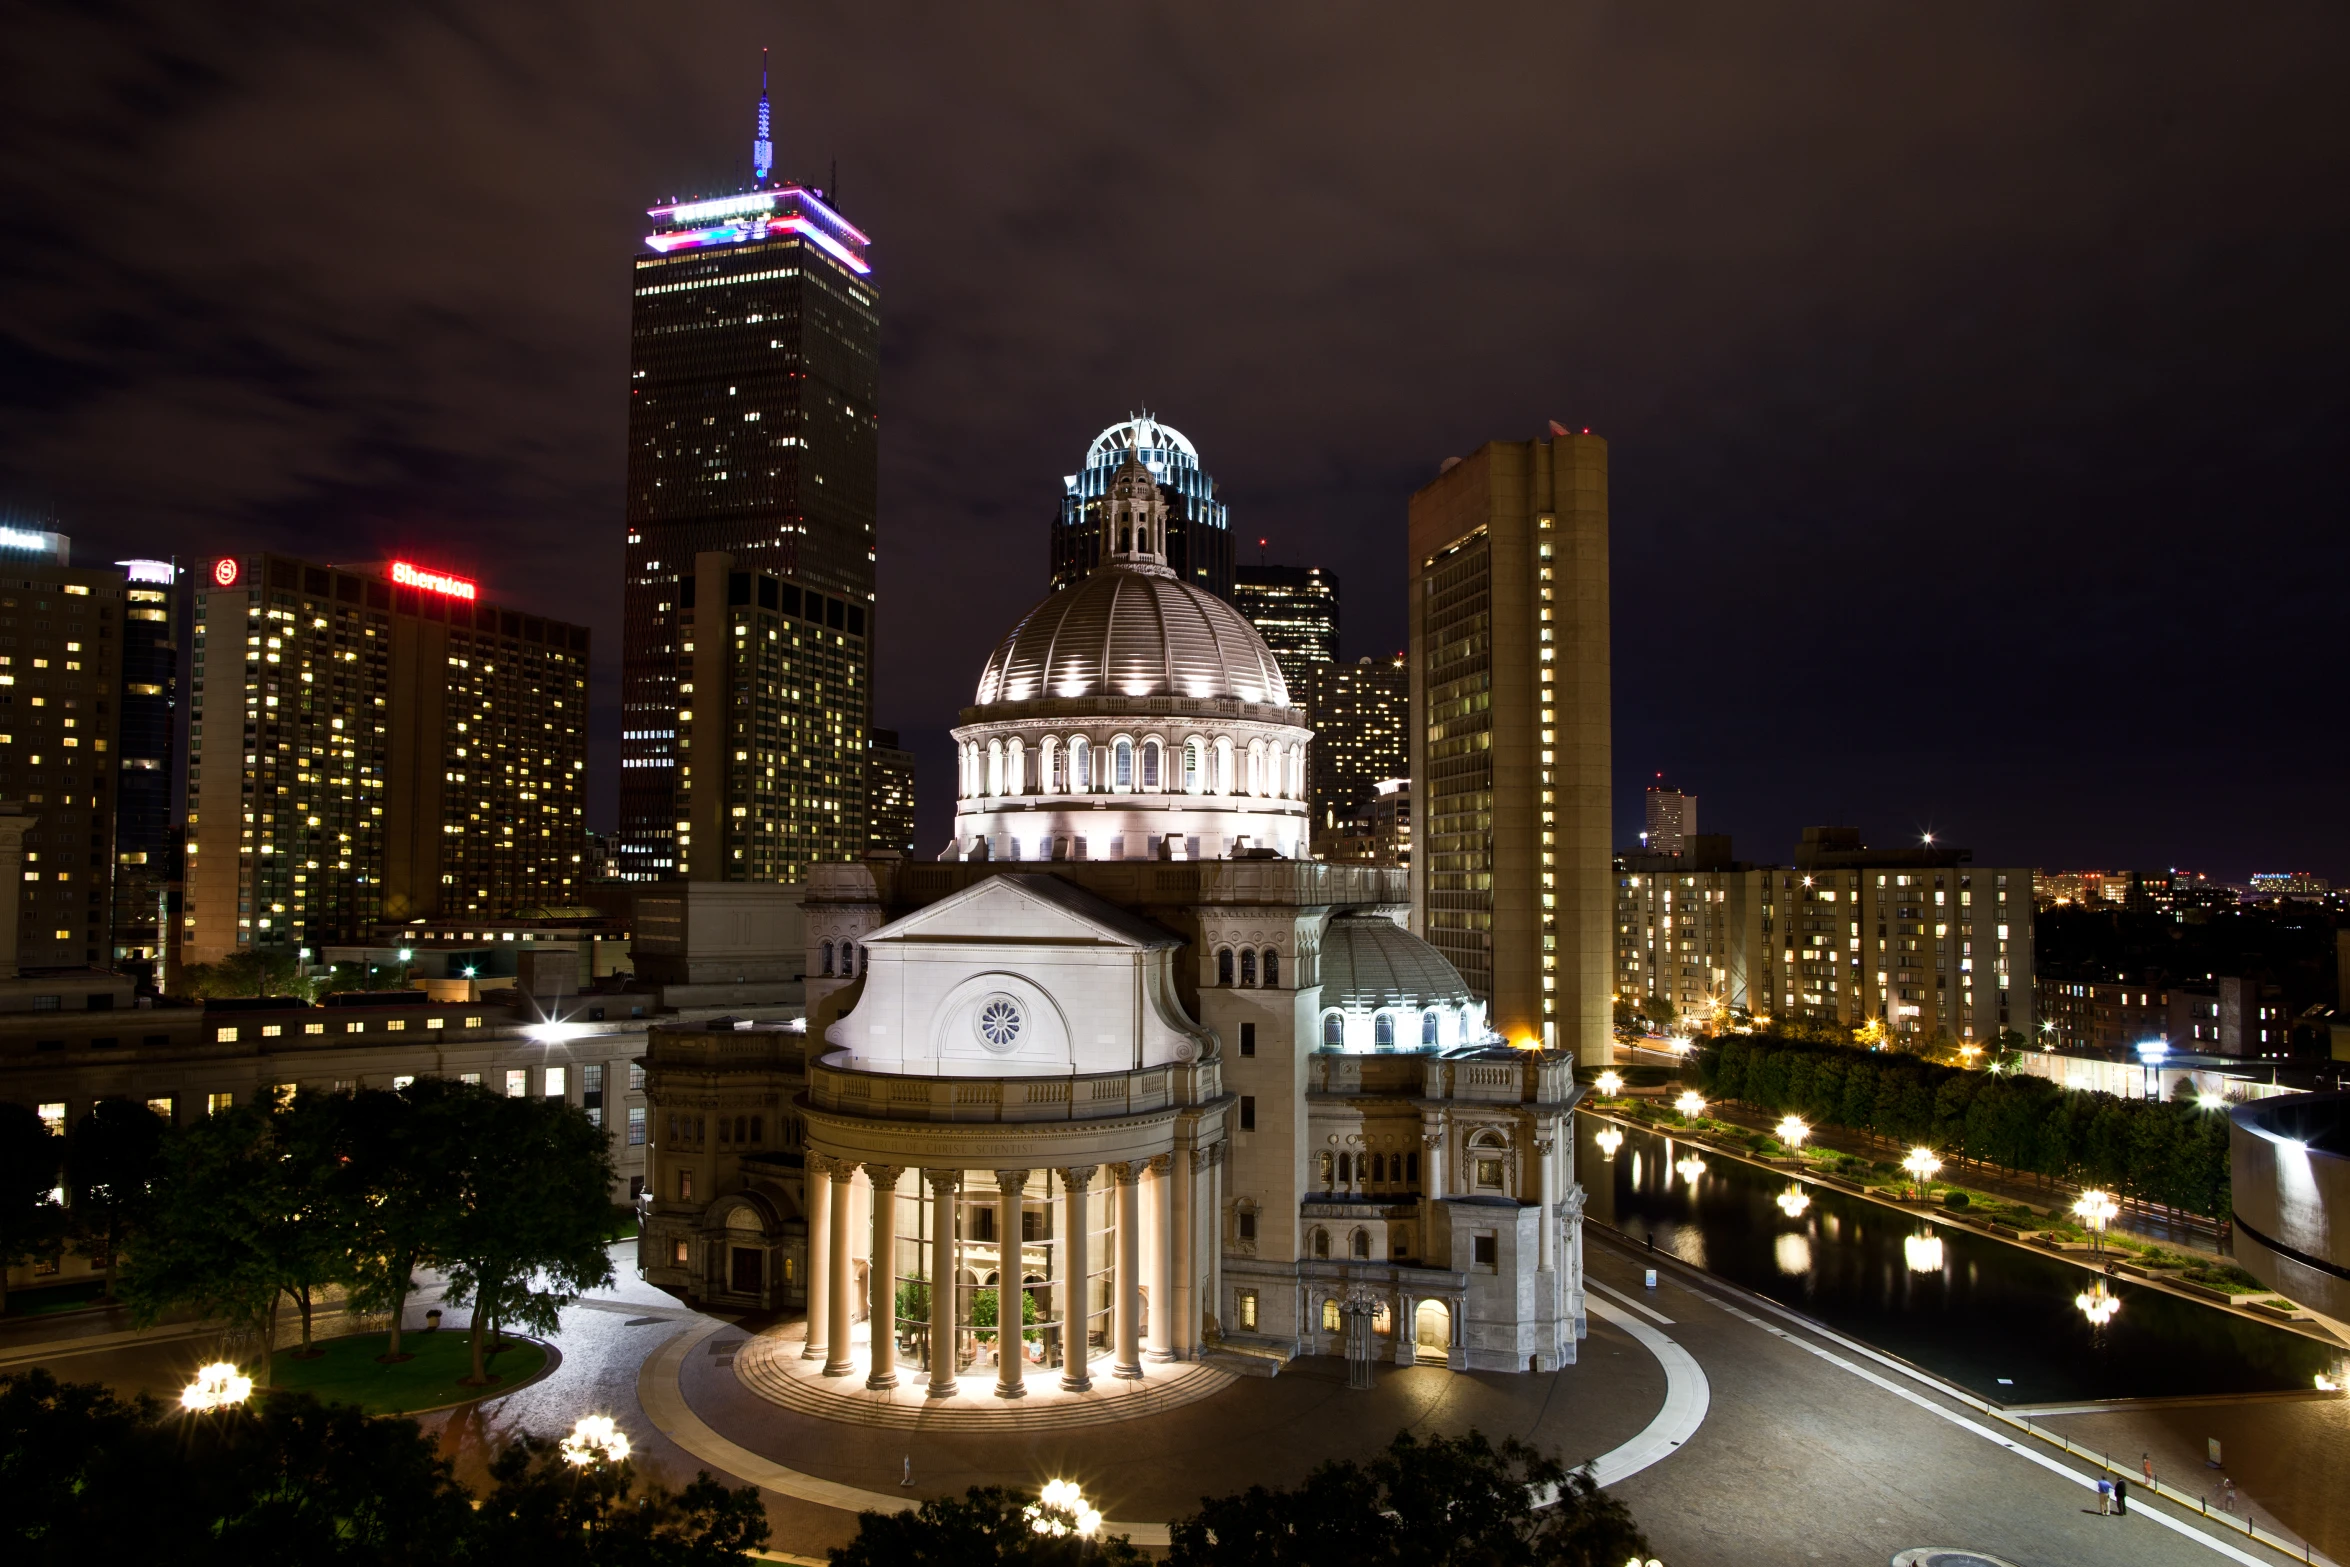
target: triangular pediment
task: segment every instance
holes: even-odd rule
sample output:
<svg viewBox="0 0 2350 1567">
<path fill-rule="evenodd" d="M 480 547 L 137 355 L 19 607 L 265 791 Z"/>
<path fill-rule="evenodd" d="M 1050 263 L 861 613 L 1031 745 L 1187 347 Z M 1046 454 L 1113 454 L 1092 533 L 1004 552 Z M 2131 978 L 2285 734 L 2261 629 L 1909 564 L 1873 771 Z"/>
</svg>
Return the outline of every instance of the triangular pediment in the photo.
<svg viewBox="0 0 2350 1567">
<path fill-rule="evenodd" d="M 1057 942 L 1145 950 L 1181 946 L 1181 940 L 1168 931 L 1085 890 L 1046 873 L 1007 873 L 988 877 L 952 895 L 883 926 L 863 939 L 869 948 L 898 943 L 980 940 L 1012 942 Z"/>
</svg>

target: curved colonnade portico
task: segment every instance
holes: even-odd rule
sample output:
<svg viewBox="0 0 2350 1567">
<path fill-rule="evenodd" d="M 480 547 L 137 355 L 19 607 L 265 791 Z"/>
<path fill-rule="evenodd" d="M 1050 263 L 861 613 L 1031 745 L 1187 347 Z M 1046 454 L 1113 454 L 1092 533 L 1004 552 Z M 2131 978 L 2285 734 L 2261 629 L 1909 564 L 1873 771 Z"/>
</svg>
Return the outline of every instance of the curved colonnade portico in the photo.
<svg viewBox="0 0 2350 1567">
<path fill-rule="evenodd" d="M 1063 1391 L 1087 1392 L 1096 1376 L 1141 1377 L 1145 1360 L 1191 1359 L 1200 1349 L 1200 1304 L 1213 1296 L 1213 1248 L 1201 1216 L 1213 1213 L 1220 1153 L 1207 1110 L 1221 1097 L 1212 1061 L 1039 1080 L 903 1079 L 814 1063 L 806 1101 L 810 1316 L 803 1356 L 823 1361 L 823 1373 L 882 1391 L 919 1376 L 931 1397 L 954 1397 L 975 1372 L 992 1369 L 996 1397 L 1023 1398 L 1031 1377 L 1050 1375 Z"/>
</svg>

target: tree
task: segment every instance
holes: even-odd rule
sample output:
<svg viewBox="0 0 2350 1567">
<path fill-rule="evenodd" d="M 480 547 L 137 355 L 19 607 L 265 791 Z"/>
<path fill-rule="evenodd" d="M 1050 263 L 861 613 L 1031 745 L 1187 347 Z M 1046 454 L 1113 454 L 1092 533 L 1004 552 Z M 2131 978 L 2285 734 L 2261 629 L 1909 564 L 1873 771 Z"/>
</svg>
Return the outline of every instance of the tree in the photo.
<svg viewBox="0 0 2350 1567">
<path fill-rule="evenodd" d="M 34 1110 L 18 1103 L 0 1103 L 0 1313 L 6 1310 L 6 1269 L 50 1255 L 60 1243 L 64 1229 L 64 1214 L 54 1199 L 61 1159 L 61 1141 Z"/>
<path fill-rule="evenodd" d="M 1168 1567 L 1318 1567 L 1325 1563 L 1390 1564 L 1401 1567 L 1617 1567 L 1628 1557 L 1645 1558 L 1649 1547 L 1628 1512 L 1580 1470 L 1570 1473 L 1556 1460 L 1510 1437 L 1497 1448 L 1473 1429 L 1464 1436 L 1417 1439 L 1407 1430 L 1367 1464 L 1339 1461 L 1323 1464 L 1295 1491 L 1256 1487 L 1235 1497 L 1204 1500 L 1200 1512 L 1172 1523 Z"/>
<path fill-rule="evenodd" d="M 472 1557 L 484 1562 L 525 1563 L 539 1567 L 710 1567 L 749 1562 L 768 1537 L 769 1525 L 755 1486 L 729 1491 L 704 1470 L 678 1493 L 656 1484 L 637 1495 L 633 1464 L 596 1458 L 583 1465 L 570 1463 L 551 1439 L 529 1436 L 497 1453 L 489 1468 L 497 1487 L 482 1500 L 472 1528 Z"/>
<path fill-rule="evenodd" d="M 1069 1538 L 1038 1534 L 1025 1512 L 1038 1498 L 1001 1487 L 973 1487 L 961 1498 L 936 1498 L 923 1502 L 916 1511 L 895 1513 L 863 1512 L 858 1515 L 858 1534 L 845 1546 L 833 1548 L 828 1555 L 829 1567 L 984 1567 L 988 1564 L 1033 1564 L 1037 1567 L 1101 1563 L 1114 1567 L 1139 1567 L 1150 1560 L 1119 1535 L 1081 1545 Z"/>
<path fill-rule="evenodd" d="M 475 1087 L 456 1087 L 458 1135 L 448 1147 L 448 1164 L 424 1178 L 447 1182 L 450 1210 L 440 1249 L 451 1302 L 471 1306 L 472 1385 L 486 1385 L 484 1350 L 490 1322 L 552 1333 L 561 1307 L 613 1277 L 606 1245 L 617 1212 L 608 1195 L 615 1176 L 606 1135 L 582 1113 L 555 1099 L 501 1097 Z"/>
<path fill-rule="evenodd" d="M 146 1212 L 162 1165 L 162 1146 L 167 1128 L 162 1118 L 142 1104 L 121 1098 L 96 1101 L 76 1124 L 65 1146 L 65 1165 L 69 1220 L 75 1237 L 85 1249 L 104 1259 L 104 1298 L 113 1299 L 123 1240 Z"/>
<path fill-rule="evenodd" d="M 437 1176 L 455 1157 L 466 1128 L 469 1089 L 441 1078 L 423 1078 L 396 1092 L 364 1089 L 343 1103 L 337 1179 L 346 1187 L 340 1207 L 353 1221 L 349 1260 L 349 1300 L 356 1309 L 389 1313 L 391 1326 L 385 1361 L 402 1361 L 402 1327 L 406 1303 L 415 1286 L 414 1270 L 438 1260 L 456 1216 L 455 1190 Z"/>
<path fill-rule="evenodd" d="M 449 1466 L 412 1421 L 371 1419 L 350 1406 L 323 1406 L 304 1395 L 269 1395 L 250 1407 L 172 1418 L 149 1398 L 124 1404 L 95 1384 L 62 1384 L 38 1370 L 0 1381 L 0 1475 L 7 1476 L 9 1503 L 0 1531 L 11 1561 L 46 1567 L 100 1559 L 156 1560 L 205 1567 L 438 1562 L 462 1558 L 473 1513 Z"/>
<path fill-rule="evenodd" d="M 1646 998 L 1641 1007 L 1642 1013 L 1653 1026 L 1653 1032 L 1665 1033 L 1670 1031 L 1677 1017 L 1677 1010 L 1670 998 L 1661 992 L 1654 992 Z"/>
<path fill-rule="evenodd" d="M 302 1093 L 287 1106 L 227 1108 L 178 1131 L 166 1144 L 166 1171 L 151 1218 L 134 1240 L 123 1284 L 136 1324 L 149 1326 L 167 1309 L 185 1307 L 262 1338 L 264 1366 L 275 1345 L 276 1314 L 281 1297 L 294 1301 L 301 1318 L 300 1354 L 311 1354 L 314 1311 L 321 1290 L 348 1277 L 352 1223 L 334 1141 L 339 1116 L 330 1096 Z"/>
</svg>

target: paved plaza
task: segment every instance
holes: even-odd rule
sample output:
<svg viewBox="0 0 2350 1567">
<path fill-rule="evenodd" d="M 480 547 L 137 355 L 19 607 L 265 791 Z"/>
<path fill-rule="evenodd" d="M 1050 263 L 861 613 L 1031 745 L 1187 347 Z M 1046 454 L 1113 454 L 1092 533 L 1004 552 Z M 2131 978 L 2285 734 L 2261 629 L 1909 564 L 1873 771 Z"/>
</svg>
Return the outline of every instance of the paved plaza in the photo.
<svg viewBox="0 0 2350 1567">
<path fill-rule="evenodd" d="M 1380 1366 L 1373 1390 L 1350 1391 L 1342 1360 L 1295 1361 L 1276 1378 L 1238 1377 L 1172 1408 L 1091 1424 L 980 1424 L 949 1418 L 879 1429 L 784 1406 L 738 1375 L 746 1347 L 765 1334 L 796 1344 L 797 1324 L 709 1318 L 636 1281 L 629 1246 L 616 1248 L 620 1283 L 565 1311 L 554 1372 L 511 1393 L 422 1418 L 468 1478 L 478 1482 L 487 1451 L 516 1431 L 563 1432 L 583 1413 L 617 1414 L 650 1473 L 675 1484 L 702 1467 L 765 1488 L 777 1554 L 816 1558 L 854 1533 L 853 1508 L 955 1494 L 972 1484 L 1072 1478 L 1145 1543 L 1204 1495 L 1299 1480 L 1323 1458 L 1368 1456 L 1402 1430 L 1520 1435 L 1574 1463 L 1613 1453 L 1646 1466 L 1613 1482 L 1667 1563 L 1822 1562 L 1873 1567 L 1912 1545 L 1970 1545 L 2026 1567 L 2129 1567 L 2287 1560 L 2166 1504 L 2135 1503 L 2127 1519 L 2098 1516 L 2091 1465 L 2011 1433 L 1919 1377 L 1692 1271 L 1666 1266 L 1654 1291 L 1641 1281 L 1646 1259 L 1593 1236 L 1588 1261 L 1597 1312 L 1578 1364 L 1554 1375 L 1459 1374 L 1437 1368 Z M 2219 1436 L 2244 1502 L 2269 1526 L 2312 1533 L 2319 1554 L 2340 1554 L 2345 1519 L 2339 1477 L 2350 1458 L 2350 1407 L 2335 1398 L 2105 1406 L 2035 1420 L 2118 1454 L 2151 1453 L 2164 1480 L 2190 1490 L 2218 1476 L 2201 1468 L 2204 1437 Z M 107 1322 L 84 1317 L 65 1343 L 0 1343 L 0 1362 L 169 1395 L 214 1346 L 208 1336 L 169 1329 L 125 1343 Z"/>
</svg>

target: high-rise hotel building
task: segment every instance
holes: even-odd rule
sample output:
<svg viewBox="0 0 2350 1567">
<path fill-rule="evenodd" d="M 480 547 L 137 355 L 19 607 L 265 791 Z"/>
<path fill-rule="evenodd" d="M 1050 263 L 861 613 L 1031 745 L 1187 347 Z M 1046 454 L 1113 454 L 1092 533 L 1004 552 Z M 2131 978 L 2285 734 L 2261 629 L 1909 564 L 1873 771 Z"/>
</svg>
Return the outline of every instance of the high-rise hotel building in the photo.
<svg viewBox="0 0 2350 1567">
<path fill-rule="evenodd" d="M 1411 866 L 1414 924 L 1490 1005 L 1492 1027 L 1513 1044 L 1573 1049 L 1586 1064 L 1606 1063 L 1612 1050 L 1612 919 L 1607 453 L 1605 441 L 1552 426 L 1549 438 L 1487 444 L 1416 493 L 1409 504 L 1410 747 L 1416 842 Z"/>
<path fill-rule="evenodd" d="M 1146 412 L 1104 429 L 1089 446 L 1079 471 L 1064 477 L 1064 496 L 1051 533 L 1050 581 L 1056 591 L 1082 583 L 1116 546 L 1104 538 L 1109 485 L 1131 454 L 1149 472 L 1166 506 L 1164 552 L 1166 564 L 1178 579 L 1232 602 L 1235 590 L 1233 545 L 1227 508 L 1217 495 L 1217 486 L 1203 468 L 1197 448 L 1186 436 Z"/>
<path fill-rule="evenodd" d="M 162 973 L 171 932 L 169 902 L 180 872 L 173 794 L 180 767 L 177 722 L 180 697 L 179 639 L 189 598 L 181 569 L 173 561 L 131 560 L 116 563 L 127 575 L 122 633 L 117 813 L 113 835 L 113 966 L 152 980 Z"/>
<path fill-rule="evenodd" d="M 17 892 L 17 951 L 0 955 L 25 970 L 100 967 L 110 956 L 112 884 L 109 874 L 119 787 L 117 742 L 126 574 L 121 569 L 72 567 L 69 540 L 54 531 L 0 526 L 0 796 L 22 822 L 23 871 Z"/>
<path fill-rule="evenodd" d="M 1408 740 L 1410 685 L 1408 657 L 1400 655 L 1313 666 L 1304 681 L 1304 697 L 1314 738 L 1307 754 L 1314 838 L 1318 853 L 1326 839 L 1361 835 L 1380 798 L 1379 785 L 1411 776 Z"/>
<path fill-rule="evenodd" d="M 681 713 L 706 709 L 679 688 L 696 677 L 682 627 L 685 588 L 702 553 L 725 553 L 740 570 L 871 613 L 874 592 L 878 424 L 878 299 L 864 235 L 813 188 L 772 179 L 764 92 L 750 189 L 656 207 L 633 273 L 622 673 L 623 727 L 618 856 L 624 878 L 653 881 L 686 875 L 691 767 L 731 765 L 716 751 L 687 755 Z M 867 839 L 862 785 L 841 792 L 814 780 L 863 772 L 871 702 L 870 659 L 858 658 L 854 686 L 825 696 L 846 720 L 801 735 L 794 745 L 816 747 L 781 785 L 771 874 L 788 877 L 806 863 L 860 858 Z M 776 680 L 806 690 L 809 681 L 787 669 Z"/>
<path fill-rule="evenodd" d="M 180 931 L 185 962 L 214 962 L 245 947 L 298 950 L 358 938 L 375 922 L 459 915 L 509 916 L 527 908 L 571 902 L 583 877 L 588 629 L 484 602 L 474 581 L 404 563 L 341 569 L 268 554 L 211 561 L 195 602 L 190 700 L 186 892 Z"/>
</svg>

